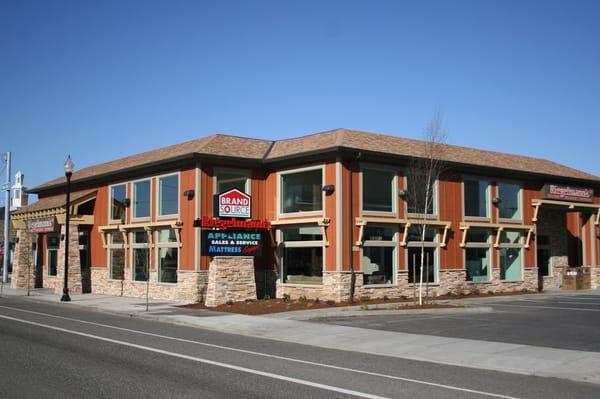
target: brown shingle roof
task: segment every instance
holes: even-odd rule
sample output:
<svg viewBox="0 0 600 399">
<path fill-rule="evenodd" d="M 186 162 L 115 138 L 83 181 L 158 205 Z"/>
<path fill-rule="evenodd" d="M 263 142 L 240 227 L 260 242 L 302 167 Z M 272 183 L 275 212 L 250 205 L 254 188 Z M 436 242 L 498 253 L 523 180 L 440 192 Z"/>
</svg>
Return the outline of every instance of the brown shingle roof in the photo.
<svg viewBox="0 0 600 399">
<path fill-rule="evenodd" d="M 71 178 L 73 182 L 82 181 L 94 177 L 116 173 L 124 169 L 142 168 L 146 165 L 183 156 L 199 155 L 220 156 L 260 161 L 270 161 L 300 156 L 315 151 L 335 150 L 341 147 L 346 148 L 409 157 L 417 157 L 424 156 L 423 141 L 381 134 L 344 129 L 337 129 L 296 138 L 273 141 L 217 134 L 96 165 L 76 171 Z M 599 182 L 600 177 L 542 159 L 450 145 L 445 145 L 444 160 L 448 162 L 523 172 Z M 65 183 L 64 176 L 45 183 L 30 190 L 35 193 Z"/>
<path fill-rule="evenodd" d="M 23 207 L 13 212 L 13 215 L 23 214 L 26 213 L 44 210 L 64 207 L 66 203 L 66 198 L 64 193 L 59 195 L 50 196 L 41 198 L 33 204 Z M 79 200 L 97 191 L 93 189 L 91 190 L 84 190 L 76 192 L 71 193 L 70 198 L 71 203 L 75 203 Z"/>
</svg>

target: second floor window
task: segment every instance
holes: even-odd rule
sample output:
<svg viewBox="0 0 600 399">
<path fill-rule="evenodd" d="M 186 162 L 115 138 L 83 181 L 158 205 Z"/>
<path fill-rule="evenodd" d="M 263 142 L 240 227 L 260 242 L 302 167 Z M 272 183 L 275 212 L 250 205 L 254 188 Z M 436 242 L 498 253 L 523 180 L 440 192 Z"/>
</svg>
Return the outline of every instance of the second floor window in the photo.
<svg viewBox="0 0 600 399">
<path fill-rule="evenodd" d="M 488 182 L 484 180 L 470 179 L 466 179 L 463 181 L 464 189 L 464 216 L 469 217 L 476 217 L 487 218 L 489 217 L 488 204 Z"/>
<path fill-rule="evenodd" d="M 407 210 L 409 214 L 424 215 L 435 215 L 437 207 L 436 180 L 428 179 L 427 175 L 414 174 L 407 177 L 407 182 L 408 194 L 406 198 L 407 202 Z"/>
<path fill-rule="evenodd" d="M 502 182 L 498 182 L 498 192 L 500 200 L 498 205 L 499 213 L 499 218 L 515 220 L 522 220 L 521 203 L 521 186 L 518 184 Z"/>
<path fill-rule="evenodd" d="M 171 215 L 175 215 L 179 212 L 178 208 L 179 202 L 178 200 L 179 196 L 179 178 L 177 174 L 161 177 L 158 180 L 158 185 L 159 197 L 158 204 L 159 216 Z"/>
<path fill-rule="evenodd" d="M 311 170 L 281 174 L 280 179 L 281 213 L 309 212 L 314 211 L 322 211 L 323 207 L 322 195 L 323 173 L 322 168 Z"/>
<path fill-rule="evenodd" d="M 249 175 L 243 172 L 231 170 L 222 170 L 218 169 L 215 171 L 216 183 L 216 194 L 222 193 L 229 190 L 233 189 L 237 189 L 242 192 L 249 194 Z"/>
<path fill-rule="evenodd" d="M 110 187 L 110 204 L 111 202 L 110 219 L 112 221 L 124 221 L 125 208 L 126 188 L 126 184 L 120 184 Z"/>
<path fill-rule="evenodd" d="M 395 174 L 391 171 L 372 169 L 363 169 L 362 174 L 362 207 L 364 211 L 387 212 L 394 212 L 394 191 Z"/>
<path fill-rule="evenodd" d="M 150 180 L 136 181 L 133 186 L 134 191 L 133 212 L 133 218 L 146 218 L 150 217 L 150 190 L 151 184 Z"/>
</svg>

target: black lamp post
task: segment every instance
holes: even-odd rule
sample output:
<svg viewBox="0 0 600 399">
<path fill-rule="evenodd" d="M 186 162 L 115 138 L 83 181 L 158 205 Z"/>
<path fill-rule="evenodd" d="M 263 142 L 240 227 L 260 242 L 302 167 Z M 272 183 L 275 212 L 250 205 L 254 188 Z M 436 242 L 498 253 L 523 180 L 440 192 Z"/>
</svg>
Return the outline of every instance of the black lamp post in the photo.
<svg viewBox="0 0 600 399">
<path fill-rule="evenodd" d="M 66 184 L 66 210 L 65 233 L 64 270 L 64 279 L 63 294 L 60 301 L 66 302 L 71 301 L 69 294 L 68 283 L 68 270 L 69 248 L 69 235 L 70 213 L 70 181 L 74 167 L 74 164 L 69 155 L 64 165 L 65 174 L 67 183 Z"/>
</svg>

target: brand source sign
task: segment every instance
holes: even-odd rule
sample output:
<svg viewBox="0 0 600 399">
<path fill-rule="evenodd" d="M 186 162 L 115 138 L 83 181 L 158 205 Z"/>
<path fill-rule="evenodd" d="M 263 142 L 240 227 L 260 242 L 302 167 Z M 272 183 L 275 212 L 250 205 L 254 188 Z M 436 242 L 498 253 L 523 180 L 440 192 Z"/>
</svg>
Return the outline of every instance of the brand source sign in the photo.
<svg viewBox="0 0 600 399">
<path fill-rule="evenodd" d="M 218 231 L 207 231 L 203 233 L 204 241 L 203 255 L 212 256 L 260 256 L 262 251 L 263 235 L 260 231 L 248 231 L 238 230 Z"/>
<path fill-rule="evenodd" d="M 543 198 L 547 199 L 567 201 L 593 203 L 593 190 L 594 189 L 553 184 L 547 184 L 543 186 L 542 193 Z"/>
<path fill-rule="evenodd" d="M 249 218 L 251 217 L 251 196 L 236 189 L 232 189 L 218 195 L 217 205 L 218 209 L 218 217 Z"/>
</svg>

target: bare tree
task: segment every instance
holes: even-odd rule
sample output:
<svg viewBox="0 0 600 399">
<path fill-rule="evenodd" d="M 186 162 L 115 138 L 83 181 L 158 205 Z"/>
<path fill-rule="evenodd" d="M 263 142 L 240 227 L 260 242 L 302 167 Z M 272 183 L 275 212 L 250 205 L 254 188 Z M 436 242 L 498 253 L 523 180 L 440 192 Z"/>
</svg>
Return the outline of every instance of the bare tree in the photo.
<svg viewBox="0 0 600 399">
<path fill-rule="evenodd" d="M 426 237 L 428 226 L 427 222 L 434 213 L 435 199 L 435 185 L 444 169 L 444 158 L 446 135 L 442 130 L 442 114 L 437 112 L 424 131 L 424 139 L 422 149 L 411 162 L 407 178 L 407 186 L 408 213 L 416 216 L 417 221 L 411 223 L 411 227 L 418 232 L 420 238 L 419 283 L 418 295 L 419 299 L 419 305 L 423 305 L 423 284 L 424 270 L 427 277 L 427 287 L 429 282 L 429 264 L 431 260 L 425 250 Z M 415 267 L 413 257 L 413 284 L 416 284 Z"/>
</svg>

